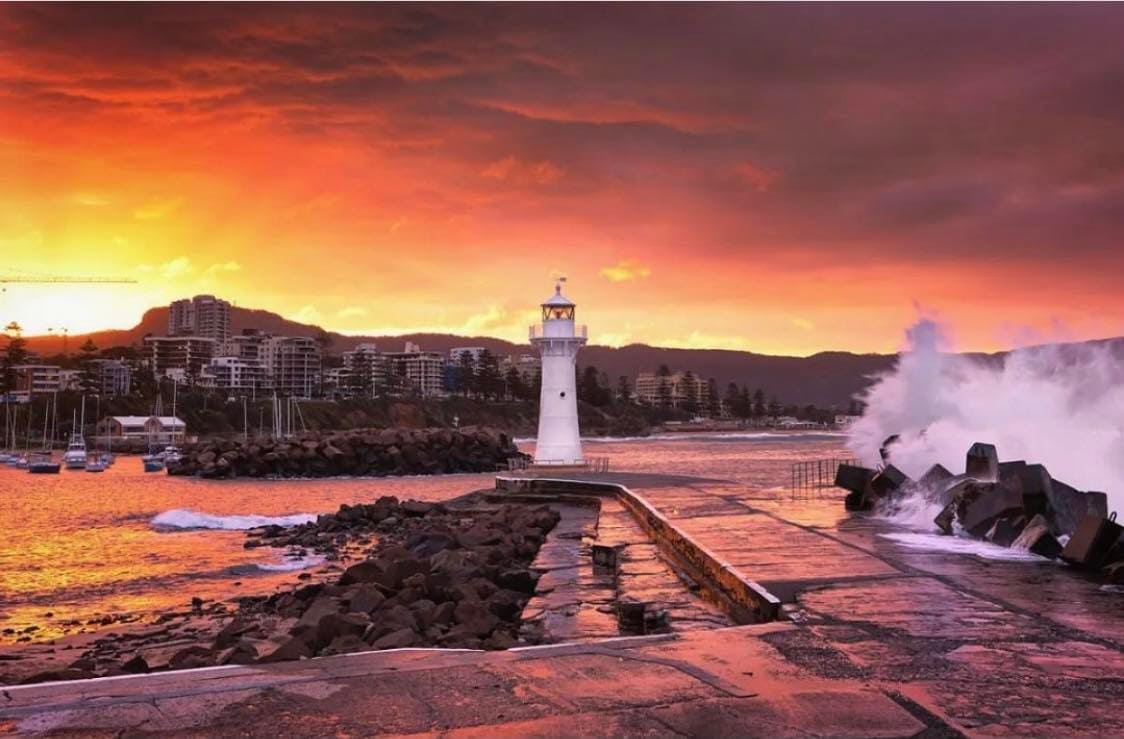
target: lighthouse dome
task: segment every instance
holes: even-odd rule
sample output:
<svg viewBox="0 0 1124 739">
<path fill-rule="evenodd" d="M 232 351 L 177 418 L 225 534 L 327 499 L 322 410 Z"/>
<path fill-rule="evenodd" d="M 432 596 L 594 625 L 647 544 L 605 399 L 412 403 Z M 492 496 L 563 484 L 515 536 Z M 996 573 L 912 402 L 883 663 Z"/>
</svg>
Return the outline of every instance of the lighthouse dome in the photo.
<svg viewBox="0 0 1124 739">
<path fill-rule="evenodd" d="M 548 300 L 544 301 L 543 306 L 573 306 L 575 304 L 567 298 L 561 294 L 561 282 L 557 282 L 555 288 L 555 293 Z"/>
<path fill-rule="evenodd" d="M 564 320 L 573 321 L 575 310 L 575 304 L 567 298 L 561 293 L 561 280 L 555 285 L 555 294 L 542 303 L 542 316 L 544 321 L 559 320 Z"/>
</svg>

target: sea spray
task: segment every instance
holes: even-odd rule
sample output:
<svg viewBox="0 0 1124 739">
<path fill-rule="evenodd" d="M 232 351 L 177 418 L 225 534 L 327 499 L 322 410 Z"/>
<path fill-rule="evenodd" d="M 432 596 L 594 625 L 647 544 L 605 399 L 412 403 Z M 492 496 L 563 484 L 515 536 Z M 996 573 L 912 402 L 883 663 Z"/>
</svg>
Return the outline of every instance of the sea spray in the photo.
<svg viewBox="0 0 1124 739">
<path fill-rule="evenodd" d="M 867 465 L 880 463 L 879 446 L 893 433 L 901 436 L 889 449 L 890 461 L 915 479 L 936 462 L 955 472 L 963 470 L 966 450 L 976 441 L 995 444 L 1003 460 L 1021 459 L 1046 465 L 1052 476 L 1081 489 L 1106 491 L 1110 510 L 1124 511 L 1124 364 L 1113 354 L 1111 345 L 1079 344 L 1018 349 L 1001 357 L 975 358 L 945 353 L 940 326 L 924 319 L 907 331 L 908 346 L 893 370 L 881 376 L 865 395 L 865 415 L 849 429 L 847 446 Z M 917 522 L 927 513 L 918 506 L 903 506 L 902 515 Z"/>
<path fill-rule="evenodd" d="M 222 530 L 244 530 L 271 525 L 289 527 L 311 522 L 317 520 L 317 515 L 305 513 L 282 516 L 246 515 L 219 515 L 204 513 L 188 509 L 173 509 L 159 514 L 152 519 L 151 524 L 153 528 L 167 530 L 209 529 Z"/>
</svg>

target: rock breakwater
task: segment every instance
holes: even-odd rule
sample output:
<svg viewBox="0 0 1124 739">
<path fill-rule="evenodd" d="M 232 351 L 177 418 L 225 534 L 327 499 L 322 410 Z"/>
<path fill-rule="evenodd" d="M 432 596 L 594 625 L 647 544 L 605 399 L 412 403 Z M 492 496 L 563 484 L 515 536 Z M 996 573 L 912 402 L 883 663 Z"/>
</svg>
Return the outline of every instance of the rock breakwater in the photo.
<svg viewBox="0 0 1124 739">
<path fill-rule="evenodd" d="M 347 475 L 372 476 L 484 472 L 507 468 L 508 460 L 524 457 L 507 433 L 487 428 L 454 429 L 433 428 L 429 429 L 373 429 L 306 433 L 286 439 L 257 438 L 246 441 L 225 439 L 203 441 L 186 449 L 180 460 L 167 466 L 171 475 L 195 475 L 207 478 L 254 477 L 323 477 Z"/>
<path fill-rule="evenodd" d="M 246 545 L 286 548 L 295 557 L 312 550 L 344 561 L 314 581 L 267 596 L 240 597 L 236 608 L 193 600 L 191 612 L 163 614 L 151 628 L 132 634 L 111 634 L 98 640 L 77 659 L 35 674 L 0 674 L 0 682 L 38 682 L 227 664 L 266 663 L 335 654 L 416 646 L 502 650 L 519 644 L 523 608 L 535 592 L 540 574 L 530 567 L 544 541 L 559 520 L 559 513 L 546 505 L 486 504 L 473 495 L 454 503 L 442 504 L 383 497 L 370 504 L 344 505 L 334 514 L 321 515 L 316 521 L 292 527 L 266 526 L 248 532 Z M 349 556 L 360 547 L 367 548 L 356 559 Z"/>
</svg>

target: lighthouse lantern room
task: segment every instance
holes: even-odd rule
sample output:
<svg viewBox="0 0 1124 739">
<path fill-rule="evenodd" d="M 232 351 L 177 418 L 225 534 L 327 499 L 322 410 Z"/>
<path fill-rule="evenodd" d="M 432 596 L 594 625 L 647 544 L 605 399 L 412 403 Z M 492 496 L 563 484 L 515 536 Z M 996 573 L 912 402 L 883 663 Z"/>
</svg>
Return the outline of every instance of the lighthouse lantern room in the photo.
<svg viewBox="0 0 1124 739">
<path fill-rule="evenodd" d="M 583 465 L 583 459 L 577 410 L 575 370 L 577 352 L 587 341 L 585 326 L 575 326 L 575 304 L 560 293 L 565 278 L 561 278 L 555 286 L 555 294 L 542 304 L 542 326 L 531 326 L 530 343 L 539 350 L 542 362 L 542 383 L 538 432 L 534 462 L 537 467 Z"/>
</svg>

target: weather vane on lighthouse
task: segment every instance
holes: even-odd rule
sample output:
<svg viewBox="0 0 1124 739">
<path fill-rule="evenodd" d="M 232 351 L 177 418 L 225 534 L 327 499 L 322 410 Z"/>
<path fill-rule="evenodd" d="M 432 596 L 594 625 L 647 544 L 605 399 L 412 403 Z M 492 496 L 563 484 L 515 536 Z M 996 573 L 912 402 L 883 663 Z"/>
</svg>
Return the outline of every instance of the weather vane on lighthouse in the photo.
<svg viewBox="0 0 1124 739">
<path fill-rule="evenodd" d="M 586 329 L 575 325 L 575 304 L 560 293 L 566 277 L 558 277 L 554 295 L 542 304 L 541 326 L 531 326 L 530 342 L 540 353 L 542 360 L 542 381 L 538 432 L 534 462 L 535 466 L 576 466 L 584 463 L 581 445 L 577 408 L 575 369 L 577 352 L 586 342 Z"/>
</svg>

